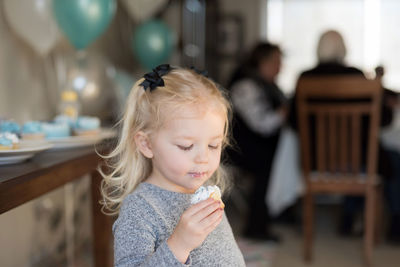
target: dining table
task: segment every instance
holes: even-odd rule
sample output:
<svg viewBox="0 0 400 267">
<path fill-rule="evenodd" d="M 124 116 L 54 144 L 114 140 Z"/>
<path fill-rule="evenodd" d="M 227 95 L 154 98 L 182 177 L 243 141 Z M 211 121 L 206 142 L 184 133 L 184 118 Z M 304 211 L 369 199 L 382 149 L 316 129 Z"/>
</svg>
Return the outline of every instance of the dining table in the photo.
<svg viewBox="0 0 400 267">
<path fill-rule="evenodd" d="M 95 147 L 90 146 L 59 150 L 47 150 L 39 153 L 32 158 L 26 161 L 14 164 L 0 165 L 0 215 L 30 201 L 40 197 L 49 192 L 80 179 L 86 175 L 89 175 L 91 180 L 90 190 L 91 196 L 91 202 L 93 245 L 94 266 L 113 266 L 113 252 L 112 254 L 113 241 L 111 228 L 113 222 L 113 218 L 102 213 L 99 201 L 101 199 L 100 186 L 102 177 L 97 170 L 99 165 L 103 160 L 98 153 L 106 152 L 109 147 L 106 143 Z"/>
</svg>

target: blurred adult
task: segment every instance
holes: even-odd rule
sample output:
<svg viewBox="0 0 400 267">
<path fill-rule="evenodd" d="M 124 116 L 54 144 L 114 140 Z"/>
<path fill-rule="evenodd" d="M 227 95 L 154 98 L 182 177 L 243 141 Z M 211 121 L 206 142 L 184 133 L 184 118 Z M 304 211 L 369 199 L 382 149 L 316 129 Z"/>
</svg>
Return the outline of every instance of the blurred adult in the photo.
<svg viewBox="0 0 400 267">
<path fill-rule="evenodd" d="M 265 42 L 260 42 L 254 47 L 246 61 L 240 65 L 233 75 L 228 87 L 230 91 L 234 114 L 233 129 L 234 147 L 229 150 L 229 156 L 232 163 L 248 172 L 254 176 L 254 181 L 249 202 L 249 212 L 248 221 L 244 233 L 247 237 L 267 240 L 278 241 L 278 237 L 270 232 L 270 219 L 268 210 L 265 200 L 272 163 L 279 137 L 281 127 L 286 117 L 286 99 L 283 93 L 276 84 L 276 79 L 281 67 L 281 49 L 277 45 Z"/>
<path fill-rule="evenodd" d="M 301 73 L 299 79 L 306 77 L 311 77 L 331 75 L 354 75 L 366 78 L 360 69 L 350 66 L 345 63 L 345 59 L 347 51 L 342 35 L 338 32 L 334 30 L 328 30 L 321 35 L 318 43 L 317 52 L 318 64 L 313 68 L 305 71 Z M 339 227 L 339 233 L 345 237 L 354 233 L 354 220 L 357 213 L 363 206 L 364 199 L 361 197 L 345 197 L 343 205 Z M 389 159 L 390 155 L 387 151 L 380 146 L 379 151 L 379 158 L 378 169 L 382 176 L 387 177 L 391 176 L 393 167 L 390 163 Z M 392 94 L 390 90 L 386 89 L 384 91 L 381 113 L 381 126 L 385 126 L 391 123 L 392 117 L 392 108 L 386 104 L 387 102 L 385 99 Z M 297 129 L 296 120 L 296 114 L 295 97 L 291 104 L 290 121 L 292 126 Z M 376 68 L 377 79 L 381 79 L 383 75 L 383 68 Z M 362 135 L 361 139 L 362 145 L 365 148 L 367 144 L 367 136 Z M 368 121 L 363 119 L 363 129 L 368 126 Z M 391 196 L 386 195 L 391 202 Z M 365 155 L 362 160 L 365 162 Z M 365 129 L 361 132 L 367 132 Z"/>
<path fill-rule="evenodd" d="M 299 79 L 306 77 L 311 77 L 331 75 L 355 75 L 365 77 L 361 70 L 352 66 L 348 66 L 345 62 L 347 51 L 342 35 L 338 32 L 334 30 L 329 30 L 321 34 L 319 39 L 316 53 L 317 53 L 318 64 L 314 67 L 301 73 Z M 362 207 L 363 199 L 362 197 L 347 197 L 346 195 L 343 205 L 339 227 L 339 233 L 344 236 L 350 235 L 353 229 L 353 222 L 355 217 L 356 211 Z M 291 108 L 290 119 L 289 119 L 294 128 L 297 128 L 296 102 L 294 97 Z M 363 147 L 366 147 L 367 138 L 362 139 Z"/>
<path fill-rule="evenodd" d="M 298 79 L 305 77 L 321 76 L 328 75 L 357 75 L 365 77 L 362 71 L 356 67 L 350 66 L 345 63 L 345 59 L 347 51 L 342 35 L 338 32 L 334 30 L 329 30 L 321 34 L 319 39 L 316 52 L 318 61 L 315 67 L 305 71 L 300 74 Z M 297 129 L 296 98 L 296 92 L 295 96 L 291 99 L 289 119 L 290 125 L 295 129 Z"/>
<path fill-rule="evenodd" d="M 339 32 L 332 30 L 330 30 L 323 33 L 320 37 L 317 48 L 317 55 L 318 61 L 317 65 L 313 68 L 309 70 L 303 72 L 300 76 L 301 77 L 313 75 L 337 75 L 348 74 L 363 75 L 363 72 L 355 67 L 349 66 L 345 63 L 345 59 L 347 51 L 343 38 Z"/>
</svg>

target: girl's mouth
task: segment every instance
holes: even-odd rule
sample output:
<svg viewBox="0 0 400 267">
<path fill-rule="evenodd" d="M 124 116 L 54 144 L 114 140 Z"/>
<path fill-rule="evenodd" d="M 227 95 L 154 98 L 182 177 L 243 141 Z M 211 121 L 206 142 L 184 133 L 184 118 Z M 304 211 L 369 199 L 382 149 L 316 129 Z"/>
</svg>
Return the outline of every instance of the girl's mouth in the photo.
<svg viewBox="0 0 400 267">
<path fill-rule="evenodd" d="M 194 178 L 199 178 L 203 177 L 208 173 L 206 172 L 189 172 L 189 175 Z"/>
</svg>

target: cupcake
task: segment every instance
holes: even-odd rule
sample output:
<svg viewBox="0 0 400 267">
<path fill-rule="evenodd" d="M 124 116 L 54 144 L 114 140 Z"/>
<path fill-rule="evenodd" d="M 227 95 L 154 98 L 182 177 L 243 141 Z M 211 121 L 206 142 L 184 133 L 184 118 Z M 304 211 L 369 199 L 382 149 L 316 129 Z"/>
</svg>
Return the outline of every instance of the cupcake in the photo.
<svg viewBox="0 0 400 267">
<path fill-rule="evenodd" d="M 35 121 L 30 121 L 23 124 L 21 132 L 22 139 L 27 140 L 40 140 L 45 138 L 45 134 L 43 131 L 41 122 Z"/>
<path fill-rule="evenodd" d="M 201 201 L 205 200 L 209 198 L 212 198 L 221 202 L 221 208 L 224 208 L 225 206 L 221 199 L 221 192 L 218 186 L 216 185 L 212 186 L 205 186 L 207 187 L 202 186 L 198 189 L 192 197 L 191 202 L 191 204 L 195 204 Z"/>
<path fill-rule="evenodd" d="M 74 135 L 83 136 L 97 135 L 100 131 L 100 122 L 99 118 L 95 117 L 85 116 L 79 116 L 75 122 L 73 129 Z"/>
<path fill-rule="evenodd" d="M 70 126 L 66 123 L 65 122 L 63 123 L 42 123 L 42 129 L 44 133 L 46 138 L 49 139 L 62 138 L 69 137 L 71 134 Z"/>
<path fill-rule="evenodd" d="M 17 134 L 20 132 L 20 125 L 14 121 L 12 120 L 3 120 L 5 121 L 0 121 L 0 132 L 3 133 L 7 132 Z"/>
<path fill-rule="evenodd" d="M 59 123 L 57 124 L 63 123 L 67 123 L 71 129 L 72 128 L 73 128 L 75 124 L 76 120 L 77 119 L 64 115 L 57 115 L 54 119 L 54 123 Z"/>
<path fill-rule="evenodd" d="M 4 133 L 0 133 L 0 150 L 8 150 L 15 149 L 19 148 L 19 140 L 16 134 L 8 132 L 2 132 Z"/>
</svg>

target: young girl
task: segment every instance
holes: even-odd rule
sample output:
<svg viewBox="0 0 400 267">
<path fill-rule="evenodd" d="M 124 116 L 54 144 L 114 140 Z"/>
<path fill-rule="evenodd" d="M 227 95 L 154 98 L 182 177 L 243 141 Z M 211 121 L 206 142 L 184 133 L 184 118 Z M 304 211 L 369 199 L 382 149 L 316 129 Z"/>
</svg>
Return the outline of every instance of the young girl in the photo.
<svg viewBox="0 0 400 267">
<path fill-rule="evenodd" d="M 245 266 L 243 257 L 236 243 L 229 223 L 219 202 L 210 198 L 193 205 L 189 203 L 194 192 L 202 185 L 219 185 L 223 191 L 225 185 L 223 171 L 219 165 L 222 148 L 227 142 L 229 104 L 215 83 L 192 70 L 179 68 L 172 68 L 167 65 L 161 65 L 135 84 L 129 96 L 125 113 L 122 122 L 122 131 L 118 145 L 107 158 L 111 160 L 111 174 L 102 173 L 104 177 L 102 188 L 104 199 L 104 207 L 114 214 L 120 213 L 113 226 L 114 238 L 115 266 Z"/>
</svg>

